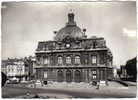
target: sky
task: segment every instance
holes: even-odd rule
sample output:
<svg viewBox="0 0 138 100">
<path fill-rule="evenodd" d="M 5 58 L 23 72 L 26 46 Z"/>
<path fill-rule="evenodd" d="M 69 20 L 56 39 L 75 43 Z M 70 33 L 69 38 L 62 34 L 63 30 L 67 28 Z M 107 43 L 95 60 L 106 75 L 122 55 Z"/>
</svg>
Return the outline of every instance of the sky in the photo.
<svg viewBox="0 0 138 100">
<path fill-rule="evenodd" d="M 117 66 L 121 65 L 126 64 L 126 61 L 132 58 L 136 57 L 136 47 L 137 49 L 136 42 L 136 3 L 137 2 L 134 1 L 130 2 L 3 2 L 1 11 L 2 21 L 1 29 L 2 33 L 2 59 L 13 58 L 17 57 L 18 58 L 27 56 L 34 55 L 38 44 L 38 41 L 44 41 L 53 40 L 54 36 L 55 36 L 53 32 L 53 31 L 57 31 L 63 27 L 64 27 L 66 22 L 67 22 L 67 15 L 69 12 L 71 8 L 75 15 L 75 20 L 77 24 L 80 28 L 85 28 L 87 29 L 86 33 L 88 37 L 88 38 L 92 36 L 103 37 L 105 38 L 107 45 L 111 50 L 113 54 L 113 64 Z"/>
</svg>

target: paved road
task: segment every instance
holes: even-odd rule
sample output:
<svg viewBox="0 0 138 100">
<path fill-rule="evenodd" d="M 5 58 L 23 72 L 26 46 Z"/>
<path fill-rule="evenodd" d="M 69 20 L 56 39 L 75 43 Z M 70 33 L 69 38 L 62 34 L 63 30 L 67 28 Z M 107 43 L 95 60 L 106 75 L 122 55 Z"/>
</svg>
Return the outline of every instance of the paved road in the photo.
<svg viewBox="0 0 138 100">
<path fill-rule="evenodd" d="M 125 92 L 121 92 L 116 90 L 114 91 L 115 90 L 108 91 L 110 90 L 99 90 L 93 89 L 90 93 L 90 90 L 88 93 L 86 89 L 85 91 L 81 90 L 76 91 L 69 89 L 71 90 L 55 89 L 40 89 L 36 88 L 38 89 L 30 88 L 32 89 L 25 87 L 16 86 L 10 85 L 8 85 L 2 88 L 2 97 L 5 98 L 13 98 L 19 96 L 24 95 L 28 92 L 30 92 L 32 94 L 48 93 L 57 94 L 62 94 L 69 95 L 74 98 L 132 98 L 136 97 L 136 94 L 134 93 Z"/>
</svg>

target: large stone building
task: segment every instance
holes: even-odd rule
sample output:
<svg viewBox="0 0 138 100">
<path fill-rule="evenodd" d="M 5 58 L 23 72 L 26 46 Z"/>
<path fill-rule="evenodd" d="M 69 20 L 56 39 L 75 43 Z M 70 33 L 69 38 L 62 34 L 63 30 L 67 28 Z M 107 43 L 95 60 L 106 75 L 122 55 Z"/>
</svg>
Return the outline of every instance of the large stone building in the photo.
<svg viewBox="0 0 138 100">
<path fill-rule="evenodd" d="M 107 82 L 108 78 L 112 78 L 112 58 L 113 58 L 112 54 L 110 50 L 106 45 L 106 42 L 103 37 L 98 37 L 94 36 L 90 38 L 87 38 L 86 33 L 86 29 L 83 29 L 79 28 L 74 20 L 74 13 L 69 13 L 68 16 L 68 21 L 65 26 L 58 31 L 54 31 L 55 35 L 54 40 L 52 41 L 43 41 L 38 43 L 38 46 L 36 50 L 36 60 L 37 64 L 36 71 L 37 76 L 36 74 L 37 79 L 38 79 L 50 81 L 64 82 L 62 81 L 71 82 L 85 82 L 98 81 L 102 81 Z"/>
</svg>

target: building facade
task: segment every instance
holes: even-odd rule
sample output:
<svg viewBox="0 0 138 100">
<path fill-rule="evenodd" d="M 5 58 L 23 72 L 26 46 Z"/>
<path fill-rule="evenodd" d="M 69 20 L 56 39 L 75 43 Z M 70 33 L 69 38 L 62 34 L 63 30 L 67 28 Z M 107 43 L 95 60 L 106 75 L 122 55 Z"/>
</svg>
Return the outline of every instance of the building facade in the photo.
<svg viewBox="0 0 138 100">
<path fill-rule="evenodd" d="M 14 58 L 16 59 L 8 59 L 7 62 L 6 70 L 8 70 L 6 72 L 8 73 L 6 74 L 9 79 L 16 78 L 17 78 L 21 81 L 22 81 L 26 80 L 28 73 L 26 67 L 25 69 L 24 60 L 22 59 L 18 59 Z"/>
<path fill-rule="evenodd" d="M 2 60 L 1 65 L 1 72 L 3 72 L 6 76 L 7 72 L 7 60 Z"/>
<path fill-rule="evenodd" d="M 79 28 L 74 20 L 74 13 L 69 13 L 68 16 L 68 21 L 65 26 L 58 31 L 54 31 L 55 36 L 53 41 L 43 41 L 38 43 L 38 46 L 36 50 L 36 64 L 37 62 L 36 71 L 36 78 L 42 80 L 53 81 L 62 82 L 66 81 L 67 82 L 83 82 L 102 81 L 107 82 L 108 78 L 112 78 L 113 74 L 112 69 L 112 61 L 113 57 L 111 52 L 109 48 L 106 46 L 106 42 L 103 37 L 98 37 L 94 36 L 90 38 L 87 38 L 86 31 L 86 29 L 83 29 Z"/>
</svg>

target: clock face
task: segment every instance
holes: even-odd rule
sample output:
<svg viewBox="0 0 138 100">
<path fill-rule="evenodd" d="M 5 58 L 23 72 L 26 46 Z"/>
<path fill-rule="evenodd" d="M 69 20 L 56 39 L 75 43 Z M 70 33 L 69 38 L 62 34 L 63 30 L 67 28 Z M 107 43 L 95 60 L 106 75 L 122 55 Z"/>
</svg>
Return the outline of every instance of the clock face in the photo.
<svg viewBox="0 0 138 100">
<path fill-rule="evenodd" d="M 66 47 L 69 48 L 70 46 L 70 44 L 66 44 Z"/>
</svg>

